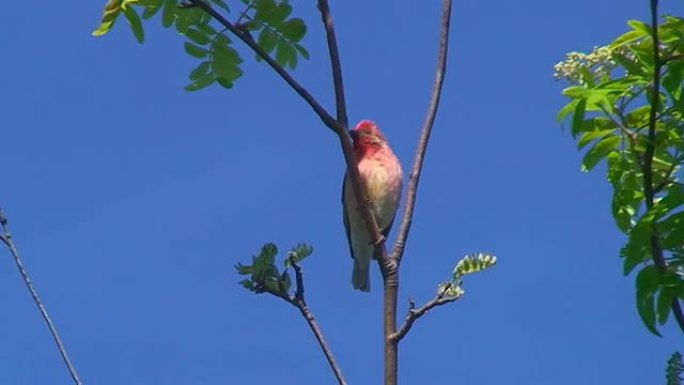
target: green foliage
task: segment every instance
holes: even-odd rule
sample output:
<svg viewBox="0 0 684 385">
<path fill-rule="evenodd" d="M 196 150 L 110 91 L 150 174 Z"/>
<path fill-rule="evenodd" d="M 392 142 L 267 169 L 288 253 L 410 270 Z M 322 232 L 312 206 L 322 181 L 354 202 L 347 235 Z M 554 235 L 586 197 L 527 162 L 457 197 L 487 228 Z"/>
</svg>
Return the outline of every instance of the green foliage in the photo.
<svg viewBox="0 0 684 385">
<path fill-rule="evenodd" d="M 275 261 L 278 251 L 277 246 L 271 243 L 267 243 L 262 248 L 259 254 L 252 257 L 252 264 L 248 265 L 238 263 L 234 266 L 239 274 L 248 276 L 250 277 L 239 282 L 240 284 L 247 289 L 256 293 L 270 292 L 277 295 L 289 298 L 292 283 L 288 269 L 313 253 L 313 248 L 303 243 L 299 244 L 288 252 L 287 256 L 284 261 L 285 268 L 282 272 L 277 268 Z"/>
<path fill-rule="evenodd" d="M 684 374 L 684 364 L 682 361 L 682 355 L 678 352 L 674 352 L 670 358 L 667 363 L 666 374 L 666 385 L 681 385 L 682 379 L 682 374 Z"/>
<path fill-rule="evenodd" d="M 631 29 L 604 47 L 596 47 L 588 54 L 573 52 L 554 67 L 556 78 L 566 80 L 571 84 L 563 92 L 571 101 L 559 111 L 558 120 L 567 122 L 580 150 L 586 149 L 582 163 L 582 171 L 590 171 L 605 159 L 607 166 L 607 177 L 613 188 L 612 212 L 616 225 L 629 238 L 619 254 L 623 257 L 623 271 L 626 276 L 638 266 L 642 266 L 636 277 L 636 301 L 638 313 L 649 330 L 658 336 L 657 324 L 667 323 L 673 301 L 684 298 L 684 260 L 681 252 L 684 248 L 684 189 L 680 173 L 684 159 L 683 123 L 684 109 L 683 87 L 684 81 L 684 19 L 667 16 L 658 28 L 660 38 L 659 53 L 660 58 L 661 86 L 658 95 L 654 95 L 653 82 L 656 65 L 653 53 L 652 26 L 636 20 L 627 22 Z M 654 141 L 650 139 L 651 109 L 657 99 Z M 655 249 L 660 255 L 662 249 L 665 266 L 656 266 L 653 259 Z M 652 152 L 652 162 L 645 158 Z M 651 182 L 647 189 L 645 184 L 650 178 Z"/>
<path fill-rule="evenodd" d="M 497 264 L 497 258 L 493 255 L 482 253 L 473 253 L 465 256 L 457 263 L 453 271 L 451 280 L 438 285 L 437 293 L 445 297 L 457 298 L 466 293 L 462 288 L 462 278 L 466 275 L 475 273 L 486 269 Z"/>
<path fill-rule="evenodd" d="M 299 44 L 307 32 L 306 26 L 303 20 L 299 18 L 288 18 L 292 12 L 292 7 L 288 1 L 264 0 L 242 0 L 247 6 L 241 17 L 246 20 L 243 26 L 252 33 L 258 33 L 257 42 L 266 53 L 271 54 L 275 51 L 275 61 L 283 67 L 288 66 L 292 69 L 297 67 L 298 56 L 308 59 L 309 55 L 307 50 Z M 262 61 L 261 57 L 256 54 L 256 61 Z"/>
<path fill-rule="evenodd" d="M 458 279 L 466 275 L 481 271 L 490 267 L 496 264 L 497 258 L 492 255 L 481 253 L 474 254 L 470 254 L 463 257 L 457 264 L 453 271 L 453 279 Z"/>
<path fill-rule="evenodd" d="M 179 4 L 178 0 L 109 0 L 105 7 L 100 24 L 93 32 L 94 37 L 103 35 L 111 30 L 120 14 L 124 15 L 134 36 L 139 43 L 143 43 L 145 36 L 143 21 L 150 19 L 160 13 L 161 25 L 165 28 L 174 27 L 179 34 L 185 37 L 184 50 L 188 55 L 202 61 L 189 73 L 190 83 L 184 88 L 189 91 L 196 91 L 215 83 L 225 88 L 232 88 L 235 81 L 243 75 L 241 67 L 243 61 L 238 51 L 234 48 L 225 28 L 202 9 L 189 3 Z M 306 33 L 306 25 L 302 19 L 291 16 L 293 9 L 287 0 L 241 0 L 244 5 L 233 24 L 250 38 L 252 33 L 259 33 L 257 43 L 266 53 L 274 55 L 275 61 L 281 66 L 295 69 L 299 57 L 309 58 L 308 52 L 300 43 Z M 230 14 L 230 7 L 222 0 L 204 0 L 218 9 Z M 257 62 L 262 59 L 257 55 Z"/>
</svg>

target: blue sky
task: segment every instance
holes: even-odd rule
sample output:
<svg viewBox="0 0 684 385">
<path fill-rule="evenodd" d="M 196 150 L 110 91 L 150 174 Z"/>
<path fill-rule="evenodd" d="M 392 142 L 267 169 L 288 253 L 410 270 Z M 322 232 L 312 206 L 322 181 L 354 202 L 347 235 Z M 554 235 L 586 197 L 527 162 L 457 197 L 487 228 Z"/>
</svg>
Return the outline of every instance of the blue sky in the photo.
<svg viewBox="0 0 684 385">
<path fill-rule="evenodd" d="M 192 94 L 182 89 L 196 60 L 183 54 L 181 37 L 155 20 L 146 24 L 147 44 L 139 47 L 123 22 L 105 38 L 91 38 L 105 1 L 88 1 L 76 7 L 50 1 L 30 9 L 17 1 L 5 4 L 0 36 L 5 55 L 0 63 L 3 173 L 0 199 L 29 270 L 68 347 L 85 384 L 327 384 L 335 381 L 307 326 L 296 311 L 278 299 L 242 290 L 232 265 L 249 260 L 265 242 L 274 241 L 283 251 L 303 240 L 313 245 L 316 253 L 304 263 L 307 298 L 350 384 L 380 383 L 382 376 L 381 298 L 379 274 L 375 268 L 370 296 L 350 290 L 351 266 L 341 220 L 340 184 L 344 166 L 336 138 L 282 81 L 241 46 L 246 74 L 230 92 L 217 87 Z M 450 62 L 440 111 L 428 152 L 411 233 L 401 271 L 400 317 L 404 317 L 408 295 L 423 304 L 464 253 L 489 250 L 500 258 L 496 268 L 465 281 L 466 296 L 457 303 L 435 310 L 418 322 L 400 347 L 400 375 L 402 384 L 656 384 L 664 382 L 665 361 L 681 344 L 681 334 L 673 325 L 663 328 L 664 339 L 652 336 L 642 325 L 635 310 L 633 277 L 623 278 L 618 251 L 624 241 L 610 217 L 610 189 L 601 168 L 590 174 L 580 173 L 581 155 L 553 118 L 564 102 L 551 68 L 569 50 L 590 50 L 624 32 L 626 20 L 647 18 L 647 0 L 501 2 L 469 0 L 454 2 Z M 433 75 L 439 11 L 438 3 L 345 1 L 333 3 L 352 122 L 373 118 L 383 130 L 406 169 L 410 166 Z M 10 259 L 3 250 L 0 261 L 0 384 L 70 384 L 57 352 Z M 309 33 L 304 41 L 313 59 L 301 63 L 295 74 L 331 111 L 333 104 L 327 56 L 314 0 L 295 2 L 295 12 L 308 21 Z M 681 2 L 663 1 L 663 11 L 682 15 Z"/>
</svg>

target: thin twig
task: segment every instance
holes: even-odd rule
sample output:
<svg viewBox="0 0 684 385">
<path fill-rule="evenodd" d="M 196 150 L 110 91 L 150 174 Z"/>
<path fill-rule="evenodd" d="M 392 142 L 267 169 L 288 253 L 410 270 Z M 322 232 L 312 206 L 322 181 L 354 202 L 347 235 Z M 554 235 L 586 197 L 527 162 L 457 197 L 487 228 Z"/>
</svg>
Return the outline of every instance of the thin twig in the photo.
<svg viewBox="0 0 684 385">
<path fill-rule="evenodd" d="M 81 381 L 75 368 L 68 356 L 66 348 L 61 339 L 58 332 L 49 315 L 30 279 L 29 275 L 23 264 L 22 260 L 14 243 L 7 224 L 7 220 L 0 209 L 0 225 L 3 234 L 0 236 L 0 240 L 7 246 L 14 260 L 16 266 L 32 298 L 49 330 L 56 345 L 63 361 L 71 377 L 76 385 L 80 385 Z"/>
<path fill-rule="evenodd" d="M 304 287 L 303 274 L 301 268 L 296 263 L 292 263 L 296 277 L 296 289 L 292 304 L 298 308 L 310 327 L 326 357 L 326 358 L 340 385 L 346 385 L 346 382 L 329 346 L 326 342 L 320 329 L 304 299 Z"/>
<path fill-rule="evenodd" d="M 289 73 L 264 51 L 252 37 L 241 30 L 215 10 L 213 7 L 203 0 L 187 0 L 190 5 L 195 6 L 202 9 L 209 14 L 227 29 L 247 45 L 269 65 L 281 78 L 287 82 L 290 87 L 306 101 L 327 127 L 336 132 L 339 125 L 336 121 L 317 101 L 309 92 L 292 77 Z"/>
<path fill-rule="evenodd" d="M 621 132 L 630 139 L 630 143 L 633 145 L 637 145 L 637 134 L 633 131 L 629 129 L 623 124 L 622 124 L 613 117 L 604 107 L 599 105 L 599 107 L 607 118 L 620 129 Z"/>
<path fill-rule="evenodd" d="M 654 70 L 653 81 L 653 91 L 649 116 L 648 135 L 648 139 L 644 156 L 643 166 L 643 182 L 646 208 L 649 209 L 653 208 L 656 191 L 653 185 L 653 160 L 655 152 L 656 129 L 657 125 L 660 94 L 661 68 L 662 64 L 660 60 L 660 45 L 658 29 L 658 0 L 650 0 L 650 8 L 652 29 Z M 650 240 L 651 252 L 654 263 L 660 273 L 665 273 L 668 267 L 663 251 L 659 234 L 658 234 L 654 224 Z M 674 316 L 681 330 L 684 332 L 684 315 L 678 298 L 675 298 L 671 305 Z"/>
<path fill-rule="evenodd" d="M 295 272 L 295 278 L 296 286 L 294 296 L 282 291 L 275 291 L 264 286 L 261 290 L 257 290 L 257 293 L 266 292 L 284 300 L 298 309 L 307 322 L 324 354 L 339 384 L 340 385 L 347 385 L 341 370 L 335 359 L 329 346 L 325 340 L 323 334 L 306 302 L 304 295 L 304 282 L 302 269 L 298 264 L 293 262 L 292 266 Z"/>
<path fill-rule="evenodd" d="M 327 0 L 318 0 L 318 6 L 325 29 L 332 70 L 336 101 L 337 111 L 337 119 L 344 127 L 348 127 L 348 121 L 341 65 L 340 57 L 337 45 L 334 26 L 332 17 Z"/>
<path fill-rule="evenodd" d="M 439 291 L 439 293 L 431 300 L 419 308 L 415 309 L 415 303 L 411 300 L 405 320 L 400 329 L 394 334 L 390 336 L 391 339 L 398 342 L 402 340 L 407 334 L 409 332 L 415 321 L 424 315 L 432 309 L 458 300 L 461 296 L 446 296 L 447 291 L 451 288 L 452 283 L 449 283 Z"/>
<path fill-rule="evenodd" d="M 430 100 L 426 116 L 423 125 L 412 169 L 409 179 L 405 206 L 400 229 L 391 256 L 391 258 L 399 264 L 404 253 L 405 244 L 410 230 L 420 176 L 426 150 L 440 101 L 442 87 L 447 69 L 447 59 L 452 0 L 444 0 L 441 21 L 440 37 L 437 60 L 437 66 Z"/>
</svg>

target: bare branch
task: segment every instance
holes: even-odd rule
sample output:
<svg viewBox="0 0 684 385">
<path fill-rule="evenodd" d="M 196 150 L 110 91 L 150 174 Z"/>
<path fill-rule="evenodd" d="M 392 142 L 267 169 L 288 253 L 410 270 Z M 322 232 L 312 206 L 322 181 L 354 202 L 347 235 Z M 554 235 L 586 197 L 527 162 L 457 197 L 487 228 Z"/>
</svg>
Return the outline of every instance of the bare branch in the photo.
<svg viewBox="0 0 684 385">
<path fill-rule="evenodd" d="M 331 63 L 335 93 L 337 110 L 337 119 L 344 127 L 348 127 L 348 119 L 347 115 L 342 73 L 340 58 L 338 49 L 332 17 L 327 0 L 318 0 L 318 8 L 321 14 L 322 20 L 325 27 L 327 41 Z"/>
<path fill-rule="evenodd" d="M 660 87 L 662 63 L 660 59 L 660 45 L 658 29 L 658 0 L 650 0 L 650 6 L 653 46 L 654 71 L 653 78 L 653 96 L 651 100 L 648 129 L 648 139 L 644 155 L 643 168 L 643 183 L 646 208 L 650 209 L 654 206 L 654 201 L 657 191 L 653 184 L 653 160 L 655 152 L 656 129 L 657 125 L 660 94 Z M 668 267 L 664 255 L 659 234 L 657 233 L 657 229 L 653 226 L 653 232 L 650 238 L 651 254 L 655 265 L 661 274 L 665 272 Z M 675 298 L 671 306 L 675 318 L 681 330 L 684 332 L 684 313 L 678 298 Z"/>
<path fill-rule="evenodd" d="M 405 207 L 399 232 L 392 253 L 391 258 L 399 264 L 403 255 L 406 242 L 411 226 L 418 186 L 425 154 L 439 104 L 442 87 L 447 67 L 447 59 L 452 0 L 444 0 L 441 21 L 440 37 L 437 60 L 437 66 L 433 86 L 432 93 L 417 148 L 412 169 L 409 178 Z"/>
<path fill-rule="evenodd" d="M 289 73 L 264 51 L 250 35 L 240 30 L 236 25 L 232 23 L 215 10 L 210 4 L 203 0 L 187 0 L 187 3 L 202 9 L 208 13 L 222 25 L 247 45 L 267 63 L 289 86 L 307 102 L 327 127 L 338 133 L 338 128 L 339 124 L 330 115 L 305 88 L 298 83 Z"/>
<path fill-rule="evenodd" d="M 0 209 L 0 227 L 2 230 L 2 235 L 0 235 L 0 239 L 7 247 L 14 260 L 16 266 L 31 296 L 50 332 L 65 365 L 71 377 L 76 385 L 81 385 L 81 381 L 75 368 L 68 356 L 65 346 L 62 341 L 57 330 L 50 317 L 37 292 L 32 283 L 28 273 L 24 266 L 21 258 L 13 240 L 7 224 L 7 220 Z"/>
<path fill-rule="evenodd" d="M 432 309 L 458 300 L 461 296 L 446 296 L 447 291 L 451 288 L 452 284 L 448 283 L 445 287 L 443 287 L 435 297 L 424 305 L 416 309 L 414 300 L 410 300 L 409 308 L 404 322 L 399 330 L 394 334 L 389 337 L 390 339 L 398 342 L 402 340 L 410 330 L 416 320 L 417 320 Z"/>
<path fill-rule="evenodd" d="M 271 290 L 265 287 L 261 290 L 256 292 L 266 292 L 284 300 L 298 309 L 307 322 L 324 354 L 339 384 L 340 385 L 347 385 L 340 368 L 335 359 L 330 348 L 324 338 L 323 334 L 305 300 L 304 293 L 304 282 L 302 270 L 298 264 L 293 262 L 292 266 L 295 272 L 295 277 L 296 286 L 294 295 L 290 295 L 284 292 Z"/>
<path fill-rule="evenodd" d="M 440 34 L 435 75 L 430 101 L 418 144 L 414 162 L 409 179 L 405 207 L 399 232 L 391 256 L 387 258 L 388 263 L 381 263 L 381 266 L 389 266 L 394 268 L 383 270 L 384 286 L 384 307 L 383 311 L 385 342 L 385 385 L 396 385 L 398 373 L 398 343 L 400 338 L 392 336 L 396 335 L 397 302 L 399 281 L 398 270 L 404 251 L 405 245 L 411 225 L 416 196 L 424 158 L 433 125 L 439 105 L 440 97 L 446 71 L 452 0 L 443 0 L 442 13 L 440 23 Z M 403 334 L 406 334 L 415 320 L 411 320 Z"/>
</svg>

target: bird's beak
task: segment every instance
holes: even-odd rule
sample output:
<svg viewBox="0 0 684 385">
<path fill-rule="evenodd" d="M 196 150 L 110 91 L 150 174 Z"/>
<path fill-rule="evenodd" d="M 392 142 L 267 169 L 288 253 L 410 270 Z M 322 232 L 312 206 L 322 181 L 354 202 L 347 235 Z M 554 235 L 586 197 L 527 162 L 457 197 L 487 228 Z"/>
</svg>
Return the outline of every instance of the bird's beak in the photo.
<svg viewBox="0 0 684 385">
<path fill-rule="evenodd" d="M 349 133 L 349 134 L 354 141 L 357 140 L 358 136 L 358 132 L 354 130 L 350 130 Z"/>
</svg>

